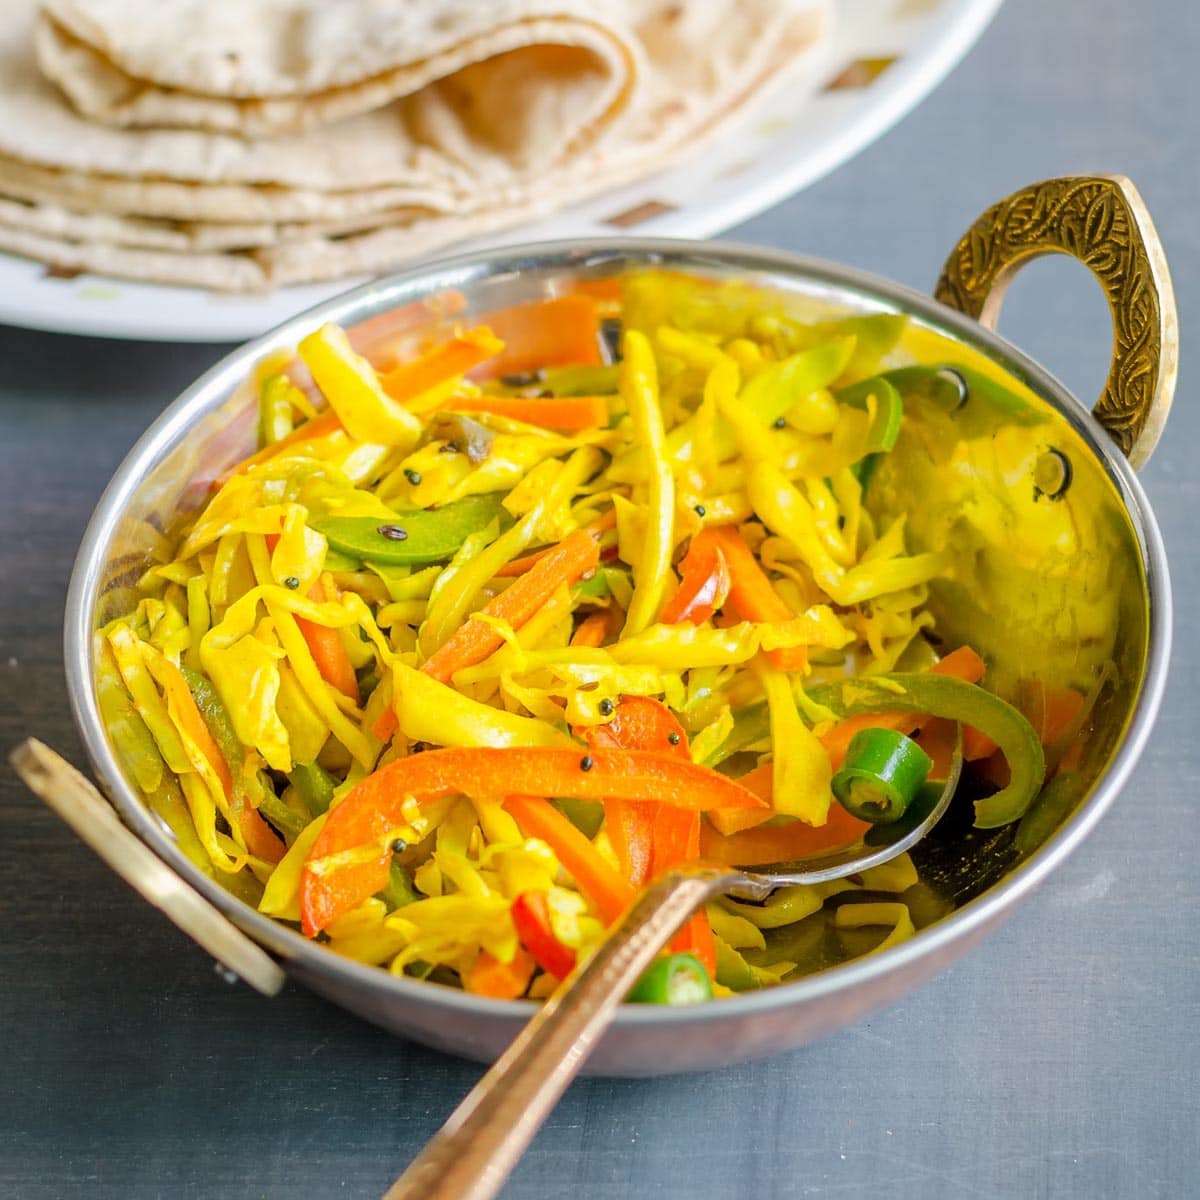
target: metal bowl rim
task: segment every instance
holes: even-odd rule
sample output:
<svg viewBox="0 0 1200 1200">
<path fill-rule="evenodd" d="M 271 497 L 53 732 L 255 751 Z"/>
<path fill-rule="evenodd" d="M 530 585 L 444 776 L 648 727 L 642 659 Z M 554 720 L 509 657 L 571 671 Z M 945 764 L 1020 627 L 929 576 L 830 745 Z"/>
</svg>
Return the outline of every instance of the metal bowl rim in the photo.
<svg viewBox="0 0 1200 1200">
<path fill-rule="evenodd" d="M 70 580 L 64 618 L 65 667 L 71 708 L 89 757 L 119 814 L 147 845 L 239 927 L 302 974 L 333 977 L 404 1005 L 454 1012 L 465 1017 L 527 1019 L 532 1002 L 492 1000 L 398 976 L 383 969 L 342 958 L 236 899 L 191 863 L 125 779 L 105 734 L 92 685 L 92 619 L 105 549 L 130 499 L 158 461 L 184 441 L 194 418 L 228 397 L 249 366 L 269 350 L 290 345 L 320 321 L 354 323 L 441 288 L 460 288 L 508 273 L 556 267 L 576 269 L 608 261 L 754 271 L 817 284 L 890 306 L 985 354 L 1032 388 L 1070 423 L 1105 469 L 1121 497 L 1141 551 L 1149 603 L 1148 639 L 1142 684 L 1122 742 L 1085 802 L 1043 846 L 986 892 L 897 946 L 783 985 L 689 1008 L 625 1005 L 618 1011 L 613 1028 L 676 1027 L 765 1013 L 825 998 L 873 981 L 948 947 L 997 920 L 1037 887 L 1089 834 L 1127 781 L 1149 738 L 1165 689 L 1173 622 L 1168 560 L 1157 521 L 1133 469 L 1089 411 L 1055 377 L 998 334 L 917 291 L 862 270 L 805 255 L 731 242 L 617 237 L 526 243 L 496 251 L 455 255 L 373 281 L 317 305 L 232 351 L 197 379 L 148 427 L 113 474 L 83 535 Z"/>
</svg>

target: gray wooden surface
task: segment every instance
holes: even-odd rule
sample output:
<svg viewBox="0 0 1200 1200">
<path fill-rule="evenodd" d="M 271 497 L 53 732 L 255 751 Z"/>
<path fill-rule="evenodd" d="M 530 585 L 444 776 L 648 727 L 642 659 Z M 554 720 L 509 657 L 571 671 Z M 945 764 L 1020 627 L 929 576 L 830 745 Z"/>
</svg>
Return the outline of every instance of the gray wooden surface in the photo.
<svg viewBox="0 0 1200 1200">
<path fill-rule="evenodd" d="M 1200 432 L 1188 358 L 1169 432 L 1144 478 L 1171 551 L 1179 619 L 1172 684 L 1156 736 L 1125 794 L 1090 842 L 996 937 L 908 1001 L 837 1037 L 775 1060 L 702 1076 L 643 1082 L 585 1081 L 573 1086 L 506 1190 L 507 1200 L 559 1197 L 860 1197 L 1170 1197 L 1200 1194 L 1198 904 L 1200 856 L 1194 812 L 1200 769 L 1196 695 L 1198 676 L 1195 448 Z M 476 1078 L 478 1068 L 390 1039 L 294 987 L 272 1003 L 218 981 L 205 957 L 121 885 L 4 772 L 0 779 L 0 1196 L 25 1199 L 376 1197 Z M 1199 268 L 1196 69 L 1200 22 L 1192 0 L 1009 0 L 982 43 L 942 89 L 881 143 L 819 185 L 737 231 L 737 237 L 843 259 L 924 289 L 961 228 L 992 200 L 1031 180 L 1072 171 L 1124 171 L 1141 186 L 1171 255 L 1188 351 L 1196 345 Z M 112 468 L 160 405 L 219 354 L 219 348 L 107 344 L 0 329 L 0 748 L 31 732 L 80 757 L 63 696 L 59 634 L 65 579 L 85 520 Z M 1104 377 L 1109 336 L 1100 295 L 1078 271 L 1040 266 L 1014 289 L 1003 329 L 1084 394 L 1095 393 Z"/>
</svg>

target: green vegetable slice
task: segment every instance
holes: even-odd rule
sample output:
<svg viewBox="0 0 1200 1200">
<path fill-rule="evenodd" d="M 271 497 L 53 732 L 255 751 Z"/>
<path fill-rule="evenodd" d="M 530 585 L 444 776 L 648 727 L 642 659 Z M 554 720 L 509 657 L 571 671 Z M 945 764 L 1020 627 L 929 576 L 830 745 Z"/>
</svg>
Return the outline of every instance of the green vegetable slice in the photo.
<svg viewBox="0 0 1200 1200">
<path fill-rule="evenodd" d="M 894 730 L 875 728 L 862 730 L 851 739 L 843 767 L 832 777 L 832 790 L 839 803 L 856 818 L 873 823 L 890 823 L 902 818 L 932 768 L 932 760 L 914 740 Z"/>
<path fill-rule="evenodd" d="M 484 529 L 497 518 L 504 524 L 511 523 L 497 493 L 463 498 L 433 510 L 421 510 L 397 515 L 393 520 L 384 521 L 371 517 L 331 518 L 314 522 L 314 528 L 321 532 L 335 551 L 362 561 L 386 565 L 423 564 L 448 560 L 460 548 L 467 537 Z"/>
<path fill-rule="evenodd" d="M 676 953 L 657 959 L 644 973 L 627 998 L 630 1002 L 672 1005 L 701 1003 L 712 998 L 712 987 L 709 975 L 699 960 L 691 953 Z"/>
</svg>

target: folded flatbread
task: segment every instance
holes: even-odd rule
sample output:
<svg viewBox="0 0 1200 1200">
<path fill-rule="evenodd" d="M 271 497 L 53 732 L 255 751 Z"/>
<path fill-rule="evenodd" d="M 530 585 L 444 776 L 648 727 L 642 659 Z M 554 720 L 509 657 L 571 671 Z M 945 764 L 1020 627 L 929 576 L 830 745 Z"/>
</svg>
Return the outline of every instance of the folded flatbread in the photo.
<svg viewBox="0 0 1200 1200">
<path fill-rule="evenodd" d="M 165 0 L 153 6 L 119 0 L 11 0 L 0 49 L 0 247 L 80 270 L 241 290 L 381 270 L 466 236 L 517 223 L 636 178 L 691 150 L 768 83 L 807 58 L 824 27 L 829 0 L 712 0 L 702 3 L 499 0 L 487 5 L 456 0 L 254 0 Z"/>
</svg>

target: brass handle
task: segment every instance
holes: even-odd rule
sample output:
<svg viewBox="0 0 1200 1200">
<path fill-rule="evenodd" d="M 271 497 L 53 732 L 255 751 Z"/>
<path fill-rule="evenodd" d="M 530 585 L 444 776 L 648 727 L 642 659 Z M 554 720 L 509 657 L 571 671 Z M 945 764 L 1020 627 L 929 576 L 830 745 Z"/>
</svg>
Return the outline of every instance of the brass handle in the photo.
<svg viewBox="0 0 1200 1200">
<path fill-rule="evenodd" d="M 974 317 L 994 329 L 1007 285 L 1024 263 L 1051 252 L 1073 255 L 1094 273 L 1104 290 L 1113 316 L 1114 346 L 1110 373 L 1093 413 L 1136 469 L 1148 460 L 1158 440 L 1172 402 L 1178 369 L 1178 323 L 1173 291 L 1162 245 L 1143 201 L 1131 182 L 1122 176 L 1074 176 L 1049 180 L 1020 190 L 984 212 L 961 239 L 945 263 L 933 295 L 941 302 Z"/>
<path fill-rule="evenodd" d="M 277 994 L 285 983 L 285 974 L 274 960 L 174 872 L 118 820 L 116 813 L 90 781 L 51 749 L 35 739 L 28 739 L 11 752 L 10 761 L 27 786 L 69 825 L 121 877 L 217 959 L 219 963 L 266 996 Z"/>
<path fill-rule="evenodd" d="M 682 922 L 703 903 L 740 878 L 740 873 L 708 868 L 670 872 L 646 890 L 595 954 L 556 990 L 385 1195 L 384 1200 L 489 1200 L 494 1197 L 553 1107 L 582 1066 L 629 989 Z"/>
</svg>

